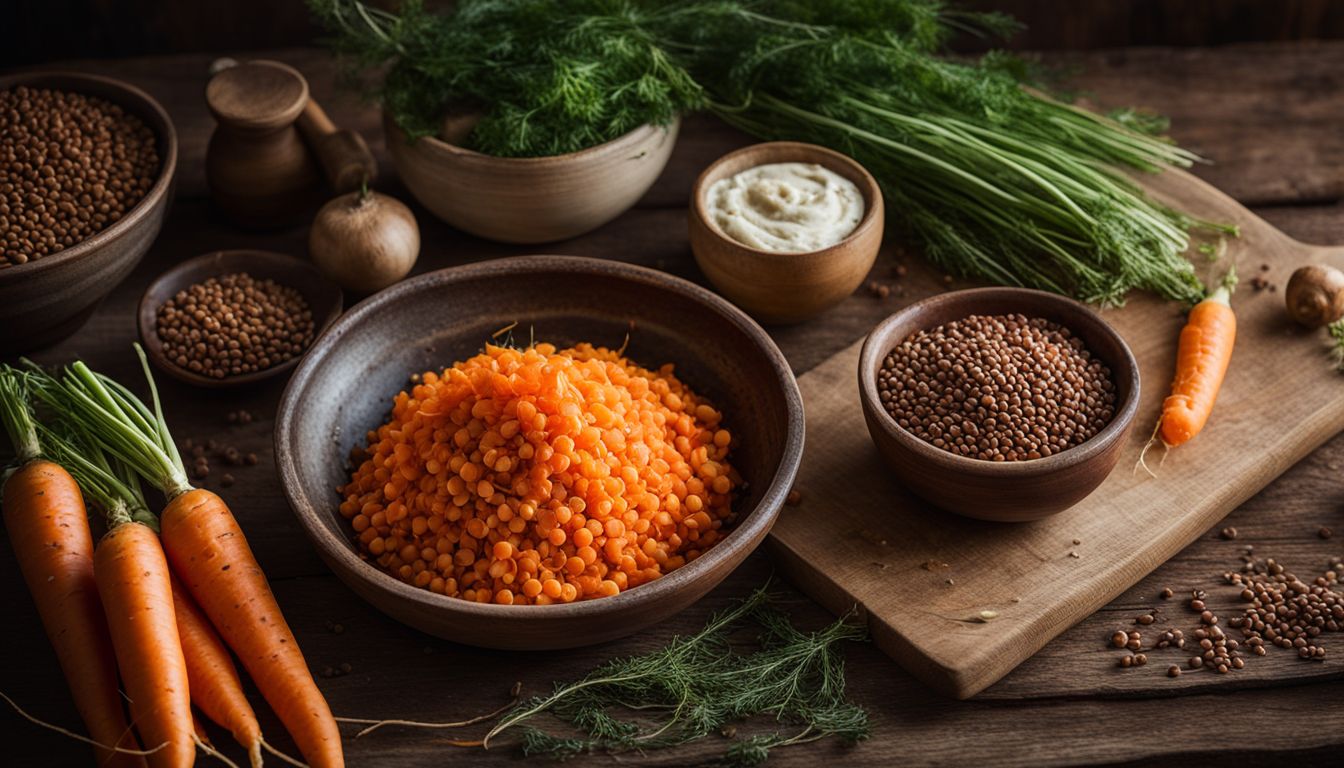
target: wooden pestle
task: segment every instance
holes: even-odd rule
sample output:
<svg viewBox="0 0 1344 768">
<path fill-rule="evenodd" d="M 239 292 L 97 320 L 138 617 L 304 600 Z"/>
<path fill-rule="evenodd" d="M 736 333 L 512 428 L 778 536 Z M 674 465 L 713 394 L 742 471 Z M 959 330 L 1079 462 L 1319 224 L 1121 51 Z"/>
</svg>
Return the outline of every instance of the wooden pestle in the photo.
<svg viewBox="0 0 1344 768">
<path fill-rule="evenodd" d="M 355 131 L 336 127 L 321 106 L 310 97 L 296 122 L 300 132 L 316 156 L 331 187 L 339 194 L 358 189 L 366 183 L 372 183 L 377 173 L 376 161 L 363 137 Z"/>
</svg>

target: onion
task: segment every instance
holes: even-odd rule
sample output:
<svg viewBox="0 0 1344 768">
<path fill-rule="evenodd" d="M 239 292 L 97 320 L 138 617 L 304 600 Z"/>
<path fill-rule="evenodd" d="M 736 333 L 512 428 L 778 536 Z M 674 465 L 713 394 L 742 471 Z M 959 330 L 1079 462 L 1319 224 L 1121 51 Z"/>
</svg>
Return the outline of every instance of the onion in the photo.
<svg viewBox="0 0 1344 768">
<path fill-rule="evenodd" d="M 1344 316 L 1344 273 L 1330 266 L 1322 265 L 1308 265 L 1298 269 L 1292 274 L 1285 291 L 1285 298 L 1288 314 L 1297 322 L 1307 327 L 1315 328 L 1334 323 Z"/>
<path fill-rule="evenodd" d="M 386 287 L 405 277 L 415 264 L 420 248 L 420 236 L 414 215 L 404 204 L 394 198 L 364 189 L 335 198 L 326 204 L 318 213 L 309 234 L 309 252 L 314 263 L 328 276 L 347 290 L 358 293 L 370 293 Z"/>
</svg>

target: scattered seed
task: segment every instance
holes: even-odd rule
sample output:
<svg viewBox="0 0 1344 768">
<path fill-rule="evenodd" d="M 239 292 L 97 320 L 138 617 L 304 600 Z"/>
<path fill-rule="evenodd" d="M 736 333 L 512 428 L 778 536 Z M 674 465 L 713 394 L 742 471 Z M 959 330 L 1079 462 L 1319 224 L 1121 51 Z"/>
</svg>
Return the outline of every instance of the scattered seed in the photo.
<svg viewBox="0 0 1344 768">
<path fill-rule="evenodd" d="M 1222 530 L 1220 534 L 1222 539 L 1228 540 L 1237 539 L 1237 531 L 1235 527 L 1227 527 Z"/>
<path fill-rule="evenodd" d="M 1167 673 L 1169 677 L 1179 677 L 1181 673 L 1180 667 L 1176 665 L 1172 665 L 1168 667 Z"/>
<path fill-rule="evenodd" d="M 1322 526 L 1318 532 L 1318 536 L 1322 539 L 1329 539 L 1333 536 L 1331 529 L 1327 527 Z"/>
<path fill-rule="evenodd" d="M 802 500 L 802 492 L 795 488 L 790 490 L 786 498 L 786 504 L 792 506 L 796 506 L 800 504 Z M 255 454 L 249 454 L 249 458 L 254 458 Z"/>
<path fill-rule="evenodd" d="M 1125 647 L 1129 640 L 1128 635 L 1122 631 L 1116 631 L 1111 637 L 1111 645 L 1117 648 L 1121 648 Z"/>
<path fill-rule="evenodd" d="M 1174 596 L 1174 592 L 1169 588 L 1164 588 L 1159 594 L 1160 599 L 1169 599 Z"/>
</svg>

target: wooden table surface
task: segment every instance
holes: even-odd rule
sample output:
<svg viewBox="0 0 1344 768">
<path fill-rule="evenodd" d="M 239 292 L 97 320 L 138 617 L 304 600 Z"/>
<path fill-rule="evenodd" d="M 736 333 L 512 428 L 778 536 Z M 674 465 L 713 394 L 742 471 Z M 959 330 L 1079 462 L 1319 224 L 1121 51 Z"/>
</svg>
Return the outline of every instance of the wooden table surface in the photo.
<svg viewBox="0 0 1344 768">
<path fill-rule="evenodd" d="M 999 683 L 970 701 L 956 702 L 933 694 L 867 644 L 847 648 L 849 691 L 870 713 L 873 737 L 852 748 L 828 741 L 778 750 L 771 764 L 805 766 L 827 759 L 849 765 L 1155 763 L 1202 765 L 1231 758 L 1337 764 L 1344 746 L 1344 638 L 1328 637 L 1329 658 L 1313 664 L 1275 648 L 1234 675 L 1208 675 L 1176 695 L 1164 672 L 1185 654 L 1154 652 L 1146 668 L 1119 670 L 1107 637 L 1158 602 L 1159 590 L 1209 589 L 1214 608 L 1237 602 L 1219 576 L 1238 567 L 1246 545 L 1304 575 L 1317 575 L 1344 547 L 1344 437 L 1336 437 L 1112 604 L 1065 633 Z M 159 379 L 177 439 L 216 440 L 259 455 L 259 465 L 231 470 L 238 481 L 224 492 L 246 531 L 315 673 L 349 664 L 349 674 L 317 679 L 338 716 L 455 720 L 499 706 L 516 680 L 531 696 L 615 656 L 637 653 L 699 628 L 709 614 L 770 580 L 772 564 L 759 552 L 700 604 L 636 637 L 582 650 L 533 654 L 475 649 L 442 642 L 398 624 L 365 605 L 331 575 L 306 543 L 281 494 L 272 459 L 272 421 L 282 382 L 236 393 L 200 391 Z M 1176 139 L 1216 161 L 1196 171 L 1293 236 L 1307 242 L 1344 243 L 1344 129 L 1344 42 L 1195 49 L 1133 49 L 1050 56 L 1045 61 L 1070 66 L 1076 86 L 1102 106 L 1139 105 L 1169 114 Z M 230 229 L 210 208 L 205 189 L 202 158 L 212 125 L 203 100 L 207 55 L 59 64 L 127 79 L 157 97 L 172 115 L 182 141 L 176 203 L 158 240 L 136 272 L 116 290 L 79 335 L 34 357 L 45 364 L 79 358 L 126 381 L 133 380 L 134 307 L 150 279 L 176 262 L 212 250 L 247 247 L 305 254 L 305 230 L 258 236 Z M 685 204 L 693 178 L 707 162 L 749 140 L 705 118 L 689 119 L 667 172 L 636 209 L 586 237 L 538 248 L 500 246 L 457 234 L 417 207 L 425 243 L 416 272 L 503 255 L 541 251 L 624 259 L 702 281 L 687 246 Z M 0 546 L 1 620 L 0 689 L 36 716 L 77 730 L 81 727 L 6 543 Z M 799 375 L 864 334 L 876 322 L 908 301 L 894 275 L 900 261 L 917 257 L 894 246 L 885 249 L 871 276 L 895 287 L 884 301 L 862 289 L 836 309 L 806 325 L 770 330 Z M 445 744 L 449 733 L 390 728 L 355 741 L 350 727 L 345 746 L 352 765 L 404 766 L 496 764 L 523 759 L 510 744 L 471 753 Z M 334 66 L 320 50 L 282 50 L 266 54 L 299 66 L 338 123 L 362 130 L 383 161 L 378 187 L 413 203 L 391 170 L 373 109 L 336 90 Z M 87 748 L 0 711 L 8 765 L 87 765 Z M 712 738 L 674 753 L 584 760 L 584 764 L 708 765 L 725 748 L 725 739 Z M 798 622 L 818 626 L 830 616 L 778 578 L 773 585 Z M 1184 608 L 1172 603 L 1149 632 L 1194 625 Z M 255 695 L 264 729 L 276 743 L 288 744 L 277 721 Z M 225 414 L 244 408 L 257 417 L 247 425 L 231 425 Z M 208 484 L 217 490 L 224 469 L 218 461 Z M 1238 530 L 1235 541 L 1217 535 L 1225 524 Z M 1317 534 L 1323 525 L 1340 532 L 1328 541 Z M 212 729 L 215 744 L 229 744 L 227 734 Z M 1281 286 L 1288 275 L 1269 274 Z"/>
</svg>

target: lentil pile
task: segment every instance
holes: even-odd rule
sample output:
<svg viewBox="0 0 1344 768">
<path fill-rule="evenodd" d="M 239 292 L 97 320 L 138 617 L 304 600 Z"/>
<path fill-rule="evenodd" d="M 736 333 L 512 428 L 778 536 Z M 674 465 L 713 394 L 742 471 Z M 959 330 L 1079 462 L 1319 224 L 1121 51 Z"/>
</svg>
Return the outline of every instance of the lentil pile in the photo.
<svg viewBox="0 0 1344 768">
<path fill-rule="evenodd" d="M 391 420 L 367 435 L 368 448 L 359 455 L 339 511 L 350 523 L 360 549 L 381 568 L 409 583 L 442 594 L 479 602 L 540 605 L 610 596 L 652 580 L 697 558 L 722 538 L 733 519 L 730 500 L 740 478 L 727 460 L 733 437 L 721 426 L 722 414 L 675 378 L 671 364 L 650 372 L 613 351 L 585 344 L 559 351 L 553 345 L 539 344 L 525 349 L 488 346 L 483 353 L 436 374 L 430 371 L 394 398 Z"/>
<path fill-rule="evenodd" d="M 156 332 L 169 359 L 181 368 L 203 376 L 219 379 L 262 370 L 282 363 L 300 354 L 314 339 L 314 324 L 309 307 L 296 289 L 268 280 L 256 280 L 246 273 L 235 273 L 211 278 L 183 289 L 157 311 Z"/>
<path fill-rule="evenodd" d="M 79 94 L 20 86 L 0 92 L 0 268 L 23 264 L 77 244 L 117 221 L 135 206 L 153 185 L 159 166 L 154 134 L 139 118 L 102 99 Z"/>
<path fill-rule="evenodd" d="M 912 335 L 887 355 L 876 380 L 882 405 L 902 428 L 934 446 L 955 454 L 989 461 L 1015 461 L 1042 458 L 1076 446 L 1096 435 L 1114 415 L 1115 389 L 1109 368 L 1092 356 L 1081 341 L 1066 328 L 1044 319 L 1013 314 L 997 316 L 975 315 Z"/>
</svg>

